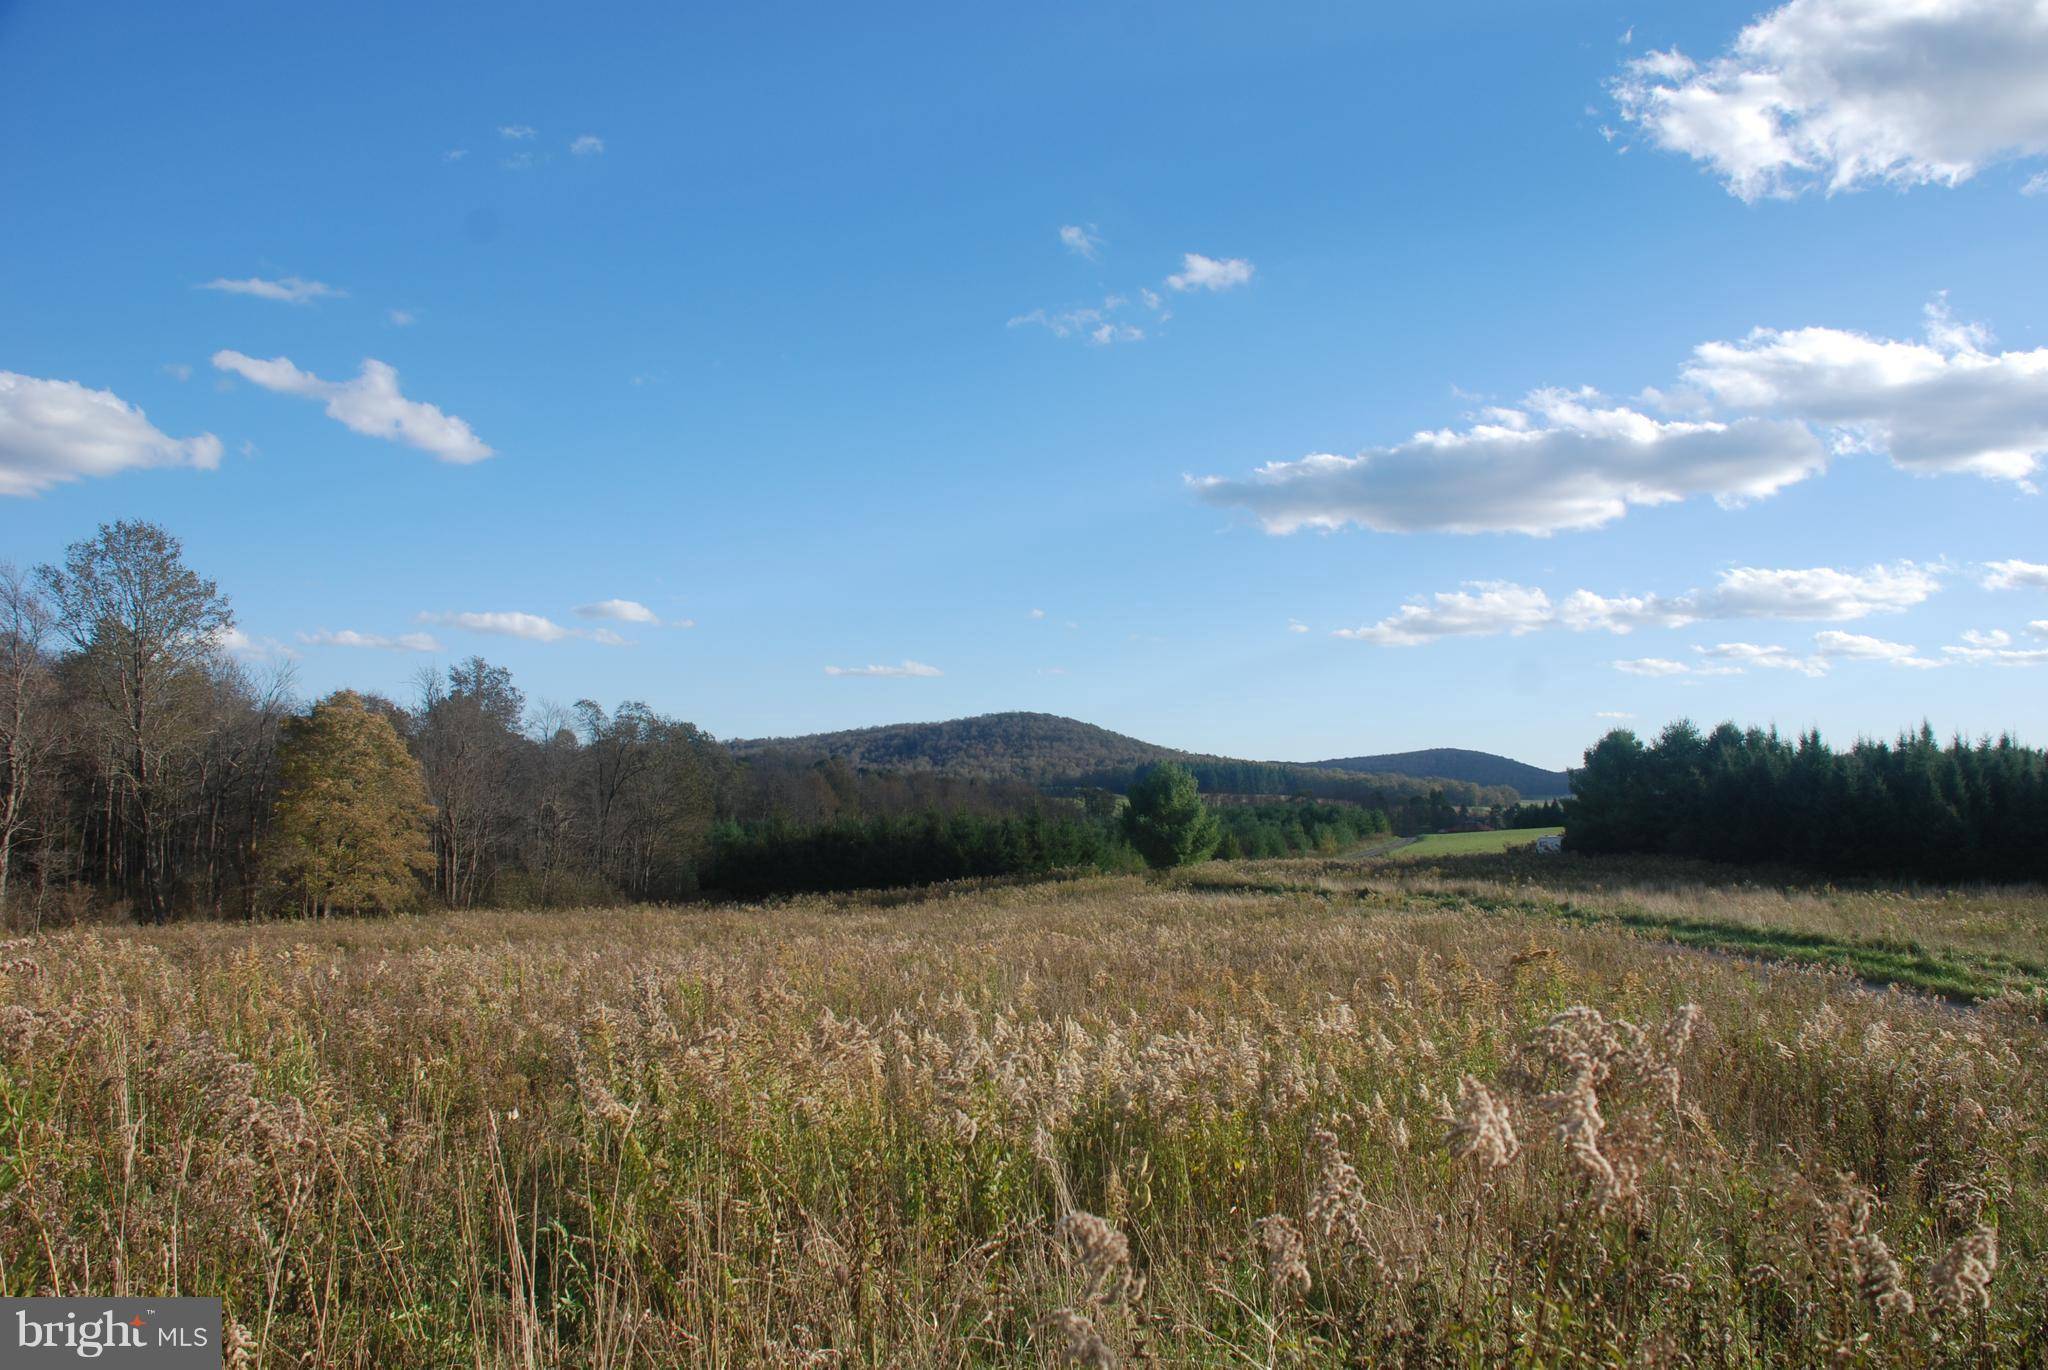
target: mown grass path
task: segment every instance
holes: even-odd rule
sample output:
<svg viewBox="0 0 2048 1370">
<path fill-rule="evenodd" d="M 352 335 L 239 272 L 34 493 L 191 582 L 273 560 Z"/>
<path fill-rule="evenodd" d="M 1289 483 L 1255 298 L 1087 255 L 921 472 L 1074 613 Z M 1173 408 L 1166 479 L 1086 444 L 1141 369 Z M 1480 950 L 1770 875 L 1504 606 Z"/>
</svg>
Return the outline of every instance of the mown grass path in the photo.
<svg viewBox="0 0 2048 1370">
<path fill-rule="evenodd" d="M 1454 854 L 1436 868 L 1446 879 L 1424 887 L 1406 878 L 1402 865 L 1432 856 L 1408 845 L 1386 860 L 1393 848 L 1374 853 L 1355 864 L 1355 877 L 1368 882 L 1349 888 L 1329 880 L 1326 862 L 1307 878 L 1276 878 L 1253 868 L 1189 876 L 1195 887 L 1318 895 L 1391 911 L 1433 910 L 1540 918 L 1615 930 L 1697 951 L 1839 971 L 1876 987 L 1897 986 L 1970 1004 L 2010 993 L 2048 995 L 2048 961 L 2038 956 L 1942 945 L 1915 937 L 1853 935 L 1732 918 L 1691 916 L 1658 909 L 1630 897 L 1626 886 L 1614 893 L 1544 889 L 1538 857 L 1522 861 L 1524 880 L 1512 886 L 1489 880 L 1457 880 L 1462 862 Z"/>
</svg>

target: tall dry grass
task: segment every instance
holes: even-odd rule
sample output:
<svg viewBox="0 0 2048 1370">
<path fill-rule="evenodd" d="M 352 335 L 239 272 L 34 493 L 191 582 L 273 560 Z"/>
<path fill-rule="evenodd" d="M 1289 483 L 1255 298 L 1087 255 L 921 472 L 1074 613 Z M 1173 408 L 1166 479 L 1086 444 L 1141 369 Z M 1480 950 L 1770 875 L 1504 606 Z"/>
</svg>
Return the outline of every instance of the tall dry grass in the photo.
<svg viewBox="0 0 2048 1370">
<path fill-rule="evenodd" d="M 1836 975 L 1778 973 L 1543 918 L 1103 879 L 1031 887 L 672 912 L 641 910 L 48 936 L 0 948 L 0 1289 L 7 1293 L 176 1292 L 224 1295 L 245 1364 L 370 1366 L 1540 1363 L 2031 1364 L 2048 1355 L 2048 1030 L 2038 1018 L 1870 992 Z"/>
</svg>

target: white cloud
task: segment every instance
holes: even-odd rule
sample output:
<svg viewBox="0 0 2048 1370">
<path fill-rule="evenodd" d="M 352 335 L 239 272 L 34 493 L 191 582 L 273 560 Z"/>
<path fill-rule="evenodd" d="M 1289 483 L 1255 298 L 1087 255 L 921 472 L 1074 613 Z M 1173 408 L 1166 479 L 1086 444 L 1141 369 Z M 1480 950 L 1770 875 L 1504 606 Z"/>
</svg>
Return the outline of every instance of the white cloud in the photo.
<svg viewBox="0 0 2048 1370">
<path fill-rule="evenodd" d="M 1716 588 L 1700 599 L 1701 618 L 1772 618 L 1817 621 L 1847 621 L 1875 614 L 1901 612 L 1926 600 L 1941 588 L 1937 572 L 1910 562 L 1874 565 L 1859 572 L 1824 567 L 1780 570 L 1740 567 L 1722 573 Z"/>
<path fill-rule="evenodd" d="M 1296 634 L 1305 634 L 1311 631 L 1308 625 L 1296 619 L 1290 618 L 1287 624 L 1287 631 Z"/>
<path fill-rule="evenodd" d="M 231 626 L 216 633 L 214 639 L 220 648 L 245 661 L 254 662 L 296 660 L 300 654 L 293 648 L 273 637 L 251 635 L 239 627 Z"/>
<path fill-rule="evenodd" d="M 1985 574 L 1981 581 L 1982 587 L 1989 590 L 2030 589 L 2048 589 L 2048 564 L 2036 563 L 2015 559 L 1984 563 Z"/>
<path fill-rule="evenodd" d="M 1971 646 L 1981 648 L 2001 648 L 2010 646 L 2013 641 L 2011 634 L 2003 630 L 1994 629 L 1988 631 L 1966 630 L 1960 634 L 1963 641 Z"/>
<path fill-rule="evenodd" d="M 572 141 L 569 149 L 572 154 L 578 156 L 593 156 L 603 154 L 606 150 L 606 145 L 603 139 L 595 135 L 585 134 Z"/>
<path fill-rule="evenodd" d="M 1208 503 L 1247 510 L 1272 534 L 1355 525 L 1382 532 L 1520 532 L 1538 536 L 1610 523 L 1634 508 L 1708 495 L 1726 506 L 1759 499 L 1822 472 L 1833 454 L 1879 453 L 1913 474 L 1966 473 L 2013 481 L 2026 491 L 2048 450 L 2048 348 L 1993 353 L 1984 328 L 1954 322 L 1939 299 L 1928 310 L 1925 342 L 1900 342 L 1833 329 L 1757 330 L 1740 342 L 1708 342 L 1695 349 L 1676 394 L 1647 390 L 1642 401 L 1683 416 L 1660 419 L 1589 390 L 1538 389 L 1516 406 L 1486 406 L 1462 428 L 1443 428 L 1351 456 L 1322 453 L 1266 463 L 1241 480 L 1209 475 L 1189 482 Z"/>
<path fill-rule="evenodd" d="M 1041 608 L 1033 608 L 1028 611 L 1027 616 L 1030 620 L 1037 621 L 1044 620 L 1047 616 L 1045 611 Z"/>
<path fill-rule="evenodd" d="M 578 606 L 574 612 L 582 618 L 657 625 L 662 621 L 655 612 L 639 602 L 621 598 L 613 598 L 594 603 Z"/>
<path fill-rule="evenodd" d="M 537 130 L 531 126 L 523 124 L 515 124 L 498 127 L 498 132 L 503 139 L 514 141 L 528 141 L 534 139 L 537 134 Z"/>
<path fill-rule="evenodd" d="M 202 284 L 199 288 L 294 304 L 308 304 L 321 299 L 345 297 L 346 292 L 318 281 L 307 280 L 294 276 L 273 280 L 255 277 L 240 279 L 217 278 Z"/>
<path fill-rule="evenodd" d="M 2048 664 L 2048 648 L 2018 648 L 2004 645 L 1996 646 L 1983 645 L 1961 646 L 1949 645 L 1942 649 L 1945 655 L 1955 661 L 1971 665 L 1984 664 L 2011 667 L 2029 667 Z M 1966 639 L 1973 635 L 1965 634 Z"/>
<path fill-rule="evenodd" d="M 1828 669 L 1828 661 L 1819 657 L 1800 657 L 1783 646 L 1735 642 L 1710 645 L 1697 645 L 1692 649 L 1707 662 L 1730 668 L 1729 674 L 1750 667 L 1794 672 L 1812 677 L 1824 676 Z"/>
<path fill-rule="evenodd" d="M 1574 631 L 1603 630 L 1624 635 L 1640 627 L 1677 628 L 1696 621 L 1699 616 L 1693 609 L 1690 595 L 1673 599 L 1655 595 L 1606 597 L 1583 589 L 1574 592 L 1565 599 L 1557 615 L 1558 621 Z"/>
<path fill-rule="evenodd" d="M 165 374 L 181 382 L 189 381 L 193 373 L 193 369 L 189 364 L 177 363 L 167 363 L 161 368 Z"/>
<path fill-rule="evenodd" d="M 1685 663 L 1670 659 L 1654 657 L 1628 660 L 1617 660 L 1612 663 L 1614 668 L 1624 673 L 1643 677 L 1660 678 L 1687 674 L 1690 669 Z"/>
<path fill-rule="evenodd" d="M 1537 536 L 1598 526 L 1622 517 L 1630 508 L 1708 495 L 1727 505 L 1764 497 L 1823 470 L 1827 455 L 1815 436 L 1795 422 L 1749 418 L 1733 422 L 1656 420 L 1626 407 L 1607 405 L 1594 392 L 1547 390 L 1530 394 L 1521 409 L 1494 409 L 1471 427 L 1423 432 L 1403 443 L 1353 455 L 1313 454 L 1298 460 L 1269 462 L 1244 480 L 1202 476 L 1190 482 L 1210 504 L 1247 509 L 1271 534 L 1355 524 L 1381 532 L 1519 532 Z"/>
<path fill-rule="evenodd" d="M 1633 719 L 1637 716 L 1633 712 L 1614 710 L 1600 710 L 1592 714 L 1596 718 L 1611 720 L 1628 720 Z"/>
<path fill-rule="evenodd" d="M 466 465 L 493 456 L 493 450 L 479 439 L 465 421 L 424 402 L 407 400 L 400 392 L 396 370 L 384 362 L 366 358 L 357 378 L 344 382 L 327 381 L 296 367 L 287 357 L 261 360 L 223 349 L 211 358 L 217 368 L 235 373 L 266 389 L 325 401 L 327 414 L 353 431 L 398 442 L 432 453 L 442 461 Z"/>
<path fill-rule="evenodd" d="M 1464 590 L 1438 593 L 1402 606 L 1395 615 L 1367 627 L 1334 630 L 1334 636 L 1386 646 L 1416 646 L 1448 636 L 1522 635 L 1547 625 L 1554 618 L 1551 602 L 1542 590 L 1499 581 L 1467 582 Z"/>
<path fill-rule="evenodd" d="M 1906 668 L 1925 669 L 1941 666 L 1940 662 L 1919 656 L 1914 646 L 1836 630 L 1824 630 L 1815 634 L 1814 642 L 1818 655 L 1825 658 L 1886 663 Z"/>
<path fill-rule="evenodd" d="M 1880 339 L 1832 328 L 1757 329 L 1741 342 L 1709 342 L 1698 347 L 1682 374 L 1683 380 L 1729 410 L 1794 418 L 1831 431 L 1835 451 L 1878 451 L 1902 469 L 1918 473 L 1969 473 L 2026 484 L 2048 449 L 2048 347 L 1993 353 L 1986 329 L 1952 320 L 1940 298 L 1928 306 L 1925 342 Z"/>
<path fill-rule="evenodd" d="M 1654 52 L 1627 64 L 1612 89 L 1623 117 L 1640 125 L 1652 143 L 1702 162 L 1742 199 L 1795 195 L 1818 185 L 1829 193 L 1871 185 L 1957 185 L 1990 164 L 2048 153 L 2048 99 L 2044 99 L 2042 73 L 2048 70 L 2048 8 L 2034 0 L 1793 0 L 1744 27 L 1726 53 L 1702 65 L 1676 51 Z"/>
<path fill-rule="evenodd" d="M 2048 193 L 2048 171 L 2033 174 L 2020 188 L 2020 193 L 2024 196 L 2036 196 Z"/>
<path fill-rule="evenodd" d="M 153 426 L 142 410 L 106 390 L 94 390 L 76 382 L 41 379 L 0 370 L 0 495 L 30 496 L 57 484 L 133 469 L 180 466 L 213 470 L 223 453 L 221 441 L 210 433 L 174 440 Z"/>
<path fill-rule="evenodd" d="M 479 633 L 512 637 L 539 643 L 551 643 L 567 638 L 577 638 L 608 646 L 632 645 L 617 633 L 607 628 L 586 629 L 565 627 L 543 616 L 517 611 L 489 611 L 485 612 L 422 612 L 416 616 L 418 622 L 438 624 Z"/>
<path fill-rule="evenodd" d="M 1246 284 L 1252 279 L 1255 269 L 1252 263 L 1242 258 L 1215 259 L 1196 253 L 1184 253 L 1182 271 L 1166 278 L 1166 284 L 1175 291 L 1202 289 L 1215 292 Z"/>
<path fill-rule="evenodd" d="M 2029 621 L 2028 628 L 2030 635 L 2038 637 L 2048 638 L 2048 619 Z"/>
<path fill-rule="evenodd" d="M 942 676 L 943 672 L 938 668 L 912 660 L 906 660 L 899 665 L 870 665 L 858 667 L 825 666 L 824 675 L 835 677 L 862 677 L 925 678 Z"/>
<path fill-rule="evenodd" d="M 1079 335 L 1094 345 L 1140 341 L 1146 336 L 1143 329 L 1114 320 L 1111 315 L 1129 302 L 1121 295 L 1110 295 L 1097 307 L 1080 307 L 1051 311 L 1040 308 L 1009 319 L 1006 326 L 1013 328 L 1034 325 L 1043 327 L 1060 339 Z"/>
<path fill-rule="evenodd" d="M 1095 226 L 1091 224 L 1084 227 L 1079 225 L 1064 225 L 1059 228 L 1058 235 L 1062 244 L 1071 251 L 1091 261 L 1096 260 L 1104 240 L 1095 230 Z"/>
<path fill-rule="evenodd" d="M 417 617 L 419 622 L 440 624 L 475 632 L 514 637 L 537 642 L 550 643 L 576 634 L 577 630 L 564 627 L 543 616 L 517 611 L 492 611 L 488 612 L 422 612 Z"/>
<path fill-rule="evenodd" d="M 1450 633 L 1525 632 L 1557 625 L 1579 632 L 1601 630 L 1623 636 L 1639 628 L 1676 628 L 1712 619 L 1760 619 L 1844 621 L 1911 608 L 1936 593 L 1941 585 L 1935 571 L 1905 561 L 1850 572 L 1831 568 L 1777 569 L 1737 567 L 1722 572 L 1715 587 L 1677 595 L 1605 596 L 1581 588 L 1554 607 L 1542 590 L 1493 582 L 1471 586 L 1483 594 L 1441 594 L 1406 605 L 1397 615 L 1371 627 L 1340 631 L 1338 635 L 1392 645 L 1411 645 Z"/>
<path fill-rule="evenodd" d="M 388 322 L 397 327 L 408 327 L 416 322 L 417 316 L 413 311 L 399 308 L 388 309 L 386 315 Z"/>
<path fill-rule="evenodd" d="M 457 162 L 468 156 L 468 148 L 453 148 L 443 154 L 443 162 Z"/>
<path fill-rule="evenodd" d="M 431 653 L 443 650 L 441 644 L 430 634 L 421 632 L 407 633 L 391 636 L 360 632 L 348 629 L 332 631 L 323 629 L 312 633 L 299 633 L 299 641 L 311 645 Z"/>
</svg>

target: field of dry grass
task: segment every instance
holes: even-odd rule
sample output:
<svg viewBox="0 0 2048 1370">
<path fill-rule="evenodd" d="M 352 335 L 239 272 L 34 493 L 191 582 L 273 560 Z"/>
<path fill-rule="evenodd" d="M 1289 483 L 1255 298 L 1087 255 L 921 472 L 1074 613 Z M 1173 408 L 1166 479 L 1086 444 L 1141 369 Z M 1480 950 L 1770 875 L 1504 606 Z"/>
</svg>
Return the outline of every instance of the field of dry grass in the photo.
<svg viewBox="0 0 2048 1370">
<path fill-rule="evenodd" d="M 1124 878 L 735 907 L 436 917 L 388 922 L 61 932 L 0 945 L 0 1291 L 221 1293 L 233 1315 L 236 1365 L 453 1366 L 1132 1364 L 2042 1364 L 2048 1341 L 2048 1027 L 2021 971 L 1993 997 L 1875 991 L 1840 967 L 1698 950 L 1668 931 L 1698 923 L 1847 941 L 1912 937 L 1962 966 L 2040 956 L 2043 892 L 1750 890 L 1654 868 L 1472 857 L 1437 863 L 1268 862 L 1152 881 Z"/>
</svg>

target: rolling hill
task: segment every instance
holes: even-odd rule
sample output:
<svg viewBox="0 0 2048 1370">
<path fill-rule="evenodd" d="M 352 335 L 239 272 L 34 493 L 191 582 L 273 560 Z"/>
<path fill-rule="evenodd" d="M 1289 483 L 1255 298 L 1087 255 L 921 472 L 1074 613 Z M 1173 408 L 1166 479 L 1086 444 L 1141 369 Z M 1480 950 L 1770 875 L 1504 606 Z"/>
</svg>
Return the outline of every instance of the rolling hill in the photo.
<svg viewBox="0 0 2048 1370">
<path fill-rule="evenodd" d="M 987 779 L 1019 780 L 1035 784 L 1071 783 L 1084 776 L 1168 760 L 1192 761 L 1193 754 L 1152 744 L 1073 719 L 1042 713 L 1006 712 L 931 723 L 908 723 L 784 738 L 735 741 L 732 749 L 741 756 L 772 750 L 841 758 L 856 767 L 881 770 L 931 771 Z"/>
<path fill-rule="evenodd" d="M 1514 787 L 1524 798 L 1554 798 L 1570 794 L 1566 772 L 1548 771 L 1495 754 L 1458 748 L 1437 748 L 1394 754 L 1372 755 L 1312 762 L 1318 768 L 1378 774 L 1393 774 L 1461 780 L 1482 785 Z"/>
<path fill-rule="evenodd" d="M 1432 781 L 1444 781 L 1454 803 L 1506 802 L 1504 787 L 1531 794 L 1563 793 L 1562 776 L 1484 753 L 1452 750 L 1412 753 L 1383 759 L 1394 763 L 1439 757 L 1452 769 L 1444 772 L 1364 765 L 1372 757 L 1325 763 L 1258 762 L 1196 753 L 1160 746 L 1066 717 L 1034 712 L 1007 712 L 931 723 L 906 723 L 793 737 L 738 740 L 730 745 L 740 757 L 769 753 L 839 759 L 860 769 L 940 773 L 989 780 L 1013 780 L 1041 786 L 1092 784 L 1120 788 L 1138 767 L 1173 759 L 1195 768 L 1209 791 L 1272 794 L 1305 792 L 1344 798 L 1368 785 L 1394 798 L 1419 793 Z M 1513 772 L 1536 787 L 1528 791 L 1506 776 Z"/>
</svg>

